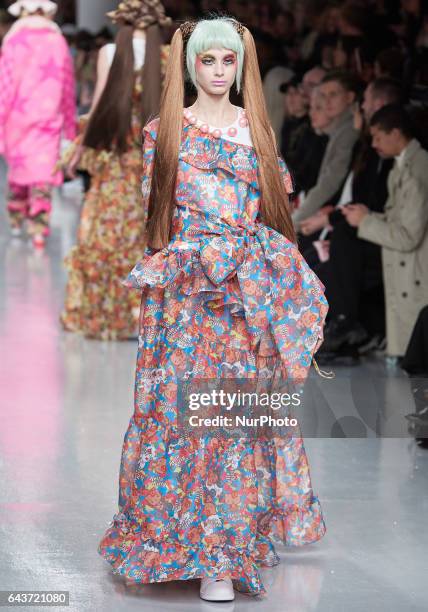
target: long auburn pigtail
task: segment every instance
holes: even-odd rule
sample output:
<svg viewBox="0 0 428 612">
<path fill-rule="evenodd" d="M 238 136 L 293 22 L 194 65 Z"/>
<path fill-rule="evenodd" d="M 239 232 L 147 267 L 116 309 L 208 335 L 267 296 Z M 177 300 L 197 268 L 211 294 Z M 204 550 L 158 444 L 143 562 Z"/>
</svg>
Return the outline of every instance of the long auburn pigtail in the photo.
<svg viewBox="0 0 428 612">
<path fill-rule="evenodd" d="M 291 218 L 289 199 L 279 168 L 277 154 L 277 147 L 268 116 L 254 40 L 248 29 L 244 28 L 243 39 L 245 48 L 243 74 L 243 91 L 244 105 L 248 117 L 253 144 L 256 152 L 259 168 L 259 183 L 261 196 L 260 211 L 263 222 L 268 226 L 276 230 L 292 242 L 296 242 L 296 235 Z"/>
<path fill-rule="evenodd" d="M 161 98 L 159 126 L 157 136 L 154 163 L 148 209 L 148 219 L 146 228 L 148 239 L 148 244 L 154 248 L 162 248 L 168 245 L 175 205 L 175 192 L 183 119 L 184 91 L 184 75 L 183 40 L 181 30 L 177 29 L 172 39 Z"/>
</svg>

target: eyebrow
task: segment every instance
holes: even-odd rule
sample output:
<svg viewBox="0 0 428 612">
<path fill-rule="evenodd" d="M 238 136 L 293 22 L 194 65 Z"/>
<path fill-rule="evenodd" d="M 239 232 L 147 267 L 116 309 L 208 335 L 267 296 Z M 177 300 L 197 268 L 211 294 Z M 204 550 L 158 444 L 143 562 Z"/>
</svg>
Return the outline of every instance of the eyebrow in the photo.
<svg viewBox="0 0 428 612">
<path fill-rule="evenodd" d="M 215 56 L 211 54 L 207 53 L 201 53 L 200 56 L 203 60 L 204 59 L 208 58 L 215 59 Z M 221 59 L 235 58 L 236 56 L 237 55 L 233 52 L 227 54 Z"/>
</svg>

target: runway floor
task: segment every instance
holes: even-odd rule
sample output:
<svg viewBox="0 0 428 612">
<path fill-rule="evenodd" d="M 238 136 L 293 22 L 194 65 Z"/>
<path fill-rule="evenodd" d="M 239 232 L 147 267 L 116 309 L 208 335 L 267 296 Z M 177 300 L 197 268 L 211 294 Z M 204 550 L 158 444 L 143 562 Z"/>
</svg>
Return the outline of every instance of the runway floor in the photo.
<svg viewBox="0 0 428 612">
<path fill-rule="evenodd" d="M 0 419 L 0 590 L 61 590 L 70 591 L 70 610 L 94 612 L 151 611 L 157 609 L 174 612 L 251 610 L 275 612 L 384 612 L 427 611 L 428 545 L 428 451 L 418 448 L 410 437 L 354 439 L 309 438 L 305 440 L 314 490 L 320 498 L 328 531 L 321 541 L 300 549 L 278 547 L 281 565 L 261 572 L 268 592 L 264 599 L 237 594 L 234 604 L 209 604 L 198 599 L 198 581 L 165 583 L 127 589 L 97 552 L 97 544 L 117 508 L 119 462 L 123 437 L 131 415 L 136 342 L 103 343 L 64 333 L 58 323 L 65 282 L 62 260 L 74 241 L 79 211 L 80 192 L 77 182 L 66 185 L 56 197 L 52 236 L 45 252 L 36 254 L 26 240 L 10 238 L 3 209 L 0 228 Z M 383 409 L 393 411 L 393 397 L 401 396 L 403 413 L 412 411 L 407 379 L 401 373 L 388 370 L 381 358 L 342 372 L 350 378 L 370 376 L 391 381 Z M 346 391 L 334 401 L 347 403 Z"/>
</svg>

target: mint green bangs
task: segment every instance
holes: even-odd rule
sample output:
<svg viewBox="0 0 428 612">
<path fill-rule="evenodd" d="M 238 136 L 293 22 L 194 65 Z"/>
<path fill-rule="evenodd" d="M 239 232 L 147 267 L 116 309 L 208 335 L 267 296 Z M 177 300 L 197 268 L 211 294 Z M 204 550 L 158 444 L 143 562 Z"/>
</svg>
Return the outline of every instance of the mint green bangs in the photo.
<svg viewBox="0 0 428 612">
<path fill-rule="evenodd" d="M 240 36 L 228 18 L 218 18 L 207 20 L 201 20 L 195 28 L 187 43 L 186 62 L 188 73 L 196 88 L 196 74 L 195 65 L 197 55 L 205 52 L 210 49 L 226 49 L 234 51 L 237 55 L 237 65 L 236 82 L 238 94 L 240 92 L 244 54 L 244 47 Z"/>
</svg>

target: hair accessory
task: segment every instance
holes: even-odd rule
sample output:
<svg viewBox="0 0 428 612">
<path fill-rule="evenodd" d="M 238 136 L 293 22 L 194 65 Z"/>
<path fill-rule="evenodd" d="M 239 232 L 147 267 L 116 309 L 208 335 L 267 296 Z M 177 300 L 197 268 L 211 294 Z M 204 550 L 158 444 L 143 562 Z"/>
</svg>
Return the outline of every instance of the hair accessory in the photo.
<svg viewBox="0 0 428 612">
<path fill-rule="evenodd" d="M 181 31 L 182 37 L 184 42 L 187 43 L 187 42 L 194 30 L 197 24 L 197 22 L 190 21 L 186 21 L 179 26 Z"/>
<path fill-rule="evenodd" d="M 55 14 L 58 8 L 57 4 L 50 0 L 18 0 L 8 7 L 8 12 L 13 16 L 18 18 L 21 14 L 22 10 L 26 10 L 30 13 L 35 12 L 40 9 L 49 14 Z"/>
<path fill-rule="evenodd" d="M 124 22 L 140 29 L 144 29 L 152 25 L 157 24 L 162 27 L 171 25 L 172 21 L 171 18 L 165 15 L 165 10 L 162 4 L 159 0 L 122 0 L 116 9 L 106 14 L 114 22 Z"/>
<path fill-rule="evenodd" d="M 246 28 L 245 27 L 243 24 L 236 20 L 231 20 L 233 24 L 241 38 L 243 38 L 244 34 Z"/>
<path fill-rule="evenodd" d="M 180 25 L 180 28 L 183 40 L 186 45 L 191 35 L 198 24 L 198 21 L 186 21 Z M 245 26 L 236 20 L 231 18 L 227 21 L 232 24 L 235 28 L 242 39 L 244 34 Z"/>
</svg>

